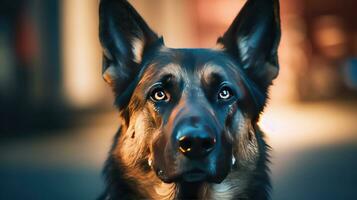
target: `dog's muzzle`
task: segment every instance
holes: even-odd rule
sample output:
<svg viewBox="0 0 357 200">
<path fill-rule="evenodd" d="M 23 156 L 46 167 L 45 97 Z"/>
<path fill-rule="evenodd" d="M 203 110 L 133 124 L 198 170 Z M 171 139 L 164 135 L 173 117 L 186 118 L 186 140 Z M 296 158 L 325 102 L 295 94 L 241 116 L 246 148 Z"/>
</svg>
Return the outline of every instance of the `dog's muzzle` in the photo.
<svg viewBox="0 0 357 200">
<path fill-rule="evenodd" d="M 224 180 L 232 166 L 232 145 L 227 138 L 222 127 L 218 124 L 218 120 L 205 109 L 198 106 L 194 108 L 185 108 L 179 111 L 170 125 L 166 127 L 164 135 L 166 135 L 165 139 L 161 138 L 154 147 L 154 157 L 153 166 L 159 178 L 165 182 L 211 182 L 218 183 Z"/>
</svg>

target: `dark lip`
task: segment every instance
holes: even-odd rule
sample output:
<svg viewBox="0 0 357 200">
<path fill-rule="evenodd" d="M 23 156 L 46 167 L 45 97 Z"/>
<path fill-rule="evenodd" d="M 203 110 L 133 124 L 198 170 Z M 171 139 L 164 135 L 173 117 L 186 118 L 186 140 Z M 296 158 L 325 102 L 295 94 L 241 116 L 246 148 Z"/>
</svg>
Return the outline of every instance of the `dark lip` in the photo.
<svg viewBox="0 0 357 200">
<path fill-rule="evenodd" d="M 170 177 L 161 177 L 161 180 L 166 183 L 181 182 L 198 182 L 209 181 L 210 177 L 209 173 L 203 170 L 199 169 L 192 169 L 194 170 L 190 170 L 180 173 L 181 174 L 176 174 Z"/>
<path fill-rule="evenodd" d="M 193 169 L 195 170 L 191 170 L 182 174 L 182 181 L 187 182 L 199 182 L 206 181 L 208 177 L 207 171 L 206 173 L 205 171 L 198 169 Z"/>
<path fill-rule="evenodd" d="M 207 174 L 208 173 L 203 170 L 199 169 L 193 169 L 188 171 L 187 171 L 182 174 L 186 174 L 197 173 L 203 173 Z"/>
</svg>

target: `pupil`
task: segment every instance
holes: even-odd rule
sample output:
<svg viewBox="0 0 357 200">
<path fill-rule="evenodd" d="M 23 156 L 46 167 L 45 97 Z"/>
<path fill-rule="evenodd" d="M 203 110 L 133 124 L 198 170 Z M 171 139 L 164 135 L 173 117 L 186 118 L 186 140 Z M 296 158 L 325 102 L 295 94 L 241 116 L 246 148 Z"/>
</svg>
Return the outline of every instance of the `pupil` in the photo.
<svg viewBox="0 0 357 200">
<path fill-rule="evenodd" d="M 230 96 L 229 90 L 225 89 L 221 91 L 220 96 L 221 99 L 228 99 Z"/>
<path fill-rule="evenodd" d="M 223 98 L 224 97 L 228 96 L 228 91 L 227 90 L 223 90 L 222 93 Z"/>
<path fill-rule="evenodd" d="M 161 99 L 162 98 L 164 97 L 164 93 L 161 91 L 157 93 L 157 97 Z"/>
</svg>

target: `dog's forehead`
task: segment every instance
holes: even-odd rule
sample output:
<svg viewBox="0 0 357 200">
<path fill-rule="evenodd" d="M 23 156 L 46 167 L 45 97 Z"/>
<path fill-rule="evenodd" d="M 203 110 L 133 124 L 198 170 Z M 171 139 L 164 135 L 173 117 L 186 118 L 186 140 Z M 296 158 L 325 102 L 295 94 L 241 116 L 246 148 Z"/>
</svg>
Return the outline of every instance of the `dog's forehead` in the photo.
<svg viewBox="0 0 357 200">
<path fill-rule="evenodd" d="M 235 70 L 236 64 L 231 58 L 221 51 L 217 50 L 209 49 L 179 49 L 161 48 L 155 55 L 151 60 L 144 74 L 145 80 L 152 79 L 154 80 L 169 75 L 177 79 L 189 81 L 200 81 L 204 78 L 206 80 L 215 75 L 218 75 L 223 78 L 228 77 L 232 70 Z"/>
</svg>

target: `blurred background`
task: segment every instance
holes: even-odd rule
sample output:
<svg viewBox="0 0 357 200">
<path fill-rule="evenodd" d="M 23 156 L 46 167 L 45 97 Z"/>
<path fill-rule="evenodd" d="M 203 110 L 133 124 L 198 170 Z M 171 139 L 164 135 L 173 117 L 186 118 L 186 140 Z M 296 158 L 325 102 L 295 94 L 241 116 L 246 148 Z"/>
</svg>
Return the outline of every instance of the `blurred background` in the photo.
<svg viewBox="0 0 357 200">
<path fill-rule="evenodd" d="M 0 199 L 9 200 L 27 199 L 31 200 L 94 199 L 100 194 L 104 186 L 101 170 L 118 123 L 110 88 L 106 86 L 101 76 L 101 51 L 98 39 L 98 0 L 0 0 Z M 261 125 L 267 133 L 267 139 L 272 148 L 272 173 L 273 185 L 272 200 L 356 199 L 357 193 L 357 21 L 357 0 L 281 0 L 281 14 L 283 35 L 280 50 L 280 75 L 271 89 L 269 106 L 262 116 Z M 217 37 L 223 34 L 246 0 L 130 0 L 154 30 L 163 36 L 168 47 L 213 47 Z"/>
</svg>

